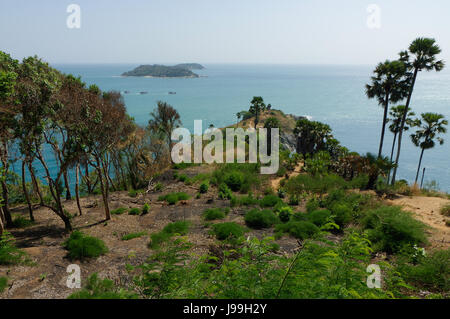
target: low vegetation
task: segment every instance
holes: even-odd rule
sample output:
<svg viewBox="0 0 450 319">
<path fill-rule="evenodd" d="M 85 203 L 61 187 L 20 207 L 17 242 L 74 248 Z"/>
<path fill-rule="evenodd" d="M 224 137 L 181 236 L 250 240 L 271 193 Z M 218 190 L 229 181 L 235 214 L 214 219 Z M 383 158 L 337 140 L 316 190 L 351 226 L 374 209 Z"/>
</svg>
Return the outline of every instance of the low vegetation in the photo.
<svg viewBox="0 0 450 319">
<path fill-rule="evenodd" d="M 64 243 L 64 247 L 68 252 L 68 258 L 75 260 L 82 260 L 88 258 L 96 258 L 107 253 L 108 249 L 103 241 L 99 239 L 85 234 L 79 231 L 74 231 L 70 236 Z"/>
</svg>

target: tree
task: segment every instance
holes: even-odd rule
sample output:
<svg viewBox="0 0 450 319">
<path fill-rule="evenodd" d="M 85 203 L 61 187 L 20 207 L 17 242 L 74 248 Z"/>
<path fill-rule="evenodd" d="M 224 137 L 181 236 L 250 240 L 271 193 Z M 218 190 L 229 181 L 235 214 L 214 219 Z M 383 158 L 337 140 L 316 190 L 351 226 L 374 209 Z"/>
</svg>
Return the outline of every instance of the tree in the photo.
<svg viewBox="0 0 450 319">
<path fill-rule="evenodd" d="M 418 167 L 415 179 L 415 183 L 417 183 L 423 156 L 425 150 L 433 148 L 437 141 L 441 146 L 444 142 L 444 139 L 437 135 L 446 133 L 447 129 L 444 127 L 449 124 L 443 115 L 434 113 L 421 113 L 421 120 L 419 120 L 418 125 L 419 129 L 413 134 L 411 134 L 411 140 L 415 146 L 420 147 L 421 151 Z"/>
<path fill-rule="evenodd" d="M 262 97 L 258 96 L 254 96 L 256 97 L 253 97 L 249 111 L 249 112 L 255 116 L 254 127 L 257 128 L 257 124 L 259 123 L 259 119 L 260 113 L 264 111 L 266 108 L 266 106 Z"/>
<path fill-rule="evenodd" d="M 272 148 L 271 141 L 271 129 L 274 128 L 280 128 L 280 123 L 278 119 L 274 117 L 271 117 L 267 119 L 266 120 L 263 127 L 267 129 L 267 150 L 268 156 L 270 156 L 272 151 L 271 146 Z"/>
<path fill-rule="evenodd" d="M 150 113 L 151 117 L 148 123 L 148 129 L 155 133 L 160 134 L 165 141 L 166 141 L 169 148 L 169 153 L 170 155 L 171 143 L 171 136 L 172 132 L 177 126 L 181 125 L 180 115 L 173 107 L 165 102 L 158 101 L 156 110 Z"/>
<path fill-rule="evenodd" d="M 406 122 L 408 112 L 413 92 L 418 73 L 423 70 L 428 71 L 434 70 L 437 72 L 441 71 L 444 67 L 444 62 L 441 60 L 437 60 L 436 57 L 441 51 L 440 47 L 436 43 L 435 39 L 427 38 L 417 38 L 410 44 L 409 51 L 404 51 L 400 53 L 400 60 L 406 64 L 409 72 L 413 72 L 409 84 L 409 90 L 405 107 L 398 135 L 398 144 L 394 170 L 391 183 L 394 185 L 398 168 L 401 151 L 402 136 Z M 410 62 L 410 54 L 413 55 L 413 60 Z"/>
<path fill-rule="evenodd" d="M 302 153 L 305 159 L 307 154 L 314 154 L 319 151 L 325 150 L 327 146 L 327 142 L 333 138 L 330 126 L 316 121 L 310 121 L 305 118 L 301 118 L 303 119 L 298 120 L 295 127 L 294 132 L 297 136 L 297 152 Z"/>
<path fill-rule="evenodd" d="M 382 152 L 389 106 L 389 102 L 394 103 L 399 101 L 405 98 L 407 94 L 408 79 L 406 75 L 406 66 L 404 62 L 400 61 L 391 61 L 387 60 L 383 63 L 378 64 L 374 71 L 374 76 L 372 76 L 372 85 L 366 84 L 366 94 L 369 99 L 377 98 L 379 104 L 383 106 L 384 110 L 381 134 L 378 154 L 378 158 L 382 156 Z"/>
</svg>

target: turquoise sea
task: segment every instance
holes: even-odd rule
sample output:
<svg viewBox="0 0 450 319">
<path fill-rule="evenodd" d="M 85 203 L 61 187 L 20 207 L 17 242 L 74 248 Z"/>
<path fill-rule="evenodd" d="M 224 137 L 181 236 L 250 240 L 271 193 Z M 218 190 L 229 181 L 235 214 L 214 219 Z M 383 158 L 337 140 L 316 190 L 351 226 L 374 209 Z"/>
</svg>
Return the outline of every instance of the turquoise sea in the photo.
<svg viewBox="0 0 450 319">
<path fill-rule="evenodd" d="M 309 116 L 313 119 L 327 123 L 332 127 L 335 137 L 349 149 L 360 153 L 377 152 L 381 127 L 382 109 L 375 100 L 368 100 L 365 95 L 364 85 L 369 82 L 373 66 L 293 65 L 205 65 L 206 70 L 196 71 L 202 77 L 185 79 L 120 77 L 121 73 L 133 69 L 138 64 L 90 65 L 54 65 L 54 67 L 66 73 L 71 73 L 82 78 L 88 84 L 96 84 L 103 90 L 129 91 L 124 97 L 129 114 L 134 117 L 138 124 L 146 125 L 150 112 L 155 108 L 157 100 L 163 100 L 174 106 L 179 111 L 184 126 L 192 130 L 194 120 L 202 119 L 205 129 L 211 124 L 221 127 L 236 121 L 236 113 L 249 107 L 249 102 L 253 96 L 261 96 L 275 108 L 291 114 Z M 417 115 L 423 112 L 438 112 L 450 119 L 450 69 L 439 73 L 420 72 L 411 106 Z M 450 140 L 450 134 L 446 134 L 446 144 L 425 152 L 423 165 L 427 170 L 424 181 L 437 181 L 442 190 L 450 192 Z M 400 163 L 399 177 L 410 181 L 414 179 L 420 152 L 410 141 L 408 133 L 405 137 Z M 393 137 L 388 132 L 385 142 L 384 153 L 389 156 Z M 145 90 L 149 94 L 138 94 Z M 170 96 L 171 90 L 177 93 Z"/>
</svg>

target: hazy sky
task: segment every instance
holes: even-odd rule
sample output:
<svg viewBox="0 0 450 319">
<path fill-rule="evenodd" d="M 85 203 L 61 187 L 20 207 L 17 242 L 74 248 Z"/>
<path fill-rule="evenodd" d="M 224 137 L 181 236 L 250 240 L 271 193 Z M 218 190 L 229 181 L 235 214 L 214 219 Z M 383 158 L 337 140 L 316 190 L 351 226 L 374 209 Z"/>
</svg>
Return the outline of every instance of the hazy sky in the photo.
<svg viewBox="0 0 450 319">
<path fill-rule="evenodd" d="M 183 0 L 69 0 L 42 0 L 38 1 L 22 0 L 0 0 L 0 50 L 5 51 L 20 59 L 35 54 L 52 63 L 162 63 L 185 62 L 214 63 L 289 63 L 312 64 L 373 64 L 387 58 L 393 58 L 417 36 L 435 37 L 443 51 L 442 58 L 450 62 L 450 0 L 370 0 Z M 81 29 L 69 29 L 66 25 L 68 4 L 77 3 L 81 8 Z M 367 9 L 370 4 L 377 4 L 381 10 L 380 29 L 372 29 L 367 26 L 368 13 Z"/>
</svg>

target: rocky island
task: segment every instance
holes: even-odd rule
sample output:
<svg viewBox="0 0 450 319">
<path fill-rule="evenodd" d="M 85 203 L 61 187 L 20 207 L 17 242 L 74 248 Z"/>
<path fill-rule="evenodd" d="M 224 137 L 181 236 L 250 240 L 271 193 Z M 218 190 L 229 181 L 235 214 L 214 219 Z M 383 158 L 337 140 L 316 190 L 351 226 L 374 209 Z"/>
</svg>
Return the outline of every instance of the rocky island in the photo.
<svg viewBox="0 0 450 319">
<path fill-rule="evenodd" d="M 149 65 L 142 65 L 137 67 L 133 70 L 123 73 L 122 76 L 127 76 L 150 77 L 167 77 L 174 78 L 172 77 L 193 78 L 197 78 L 200 76 L 191 70 L 196 70 L 205 69 L 202 65 L 194 63 L 187 63 L 185 64 L 180 64 L 173 66 L 157 65 L 159 64 Z"/>
</svg>

